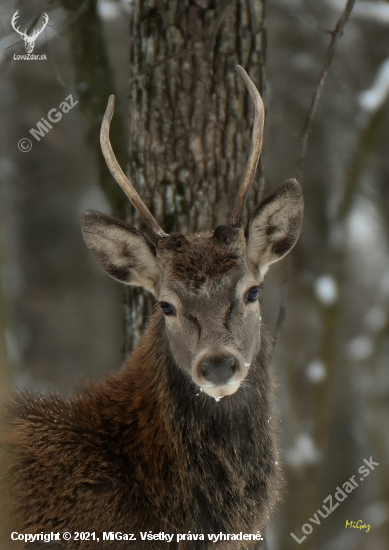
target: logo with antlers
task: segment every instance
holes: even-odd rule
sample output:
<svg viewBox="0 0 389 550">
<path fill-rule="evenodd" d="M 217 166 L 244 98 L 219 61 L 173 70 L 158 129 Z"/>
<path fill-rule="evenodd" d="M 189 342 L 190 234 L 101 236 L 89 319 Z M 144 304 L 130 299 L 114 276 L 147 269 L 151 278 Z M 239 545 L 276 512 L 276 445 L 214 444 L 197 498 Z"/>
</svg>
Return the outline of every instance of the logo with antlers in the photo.
<svg viewBox="0 0 389 550">
<path fill-rule="evenodd" d="M 43 31 L 47 25 L 49 18 L 45 12 L 43 15 L 43 25 L 38 29 L 33 31 L 31 36 L 27 34 L 27 28 L 24 32 L 20 32 L 19 27 L 16 27 L 16 22 L 19 16 L 17 10 L 12 19 L 11 24 L 13 28 L 16 32 L 20 34 L 25 43 L 25 47 L 28 54 L 32 54 L 35 44 L 35 42 L 38 37 Z"/>
</svg>

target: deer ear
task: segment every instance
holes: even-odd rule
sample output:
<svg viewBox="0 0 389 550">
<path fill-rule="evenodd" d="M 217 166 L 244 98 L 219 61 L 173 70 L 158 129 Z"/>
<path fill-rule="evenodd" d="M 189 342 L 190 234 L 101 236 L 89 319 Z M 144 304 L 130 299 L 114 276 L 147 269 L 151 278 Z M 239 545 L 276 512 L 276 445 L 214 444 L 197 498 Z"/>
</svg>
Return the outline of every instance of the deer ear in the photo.
<svg viewBox="0 0 389 550">
<path fill-rule="evenodd" d="M 256 276 L 263 277 L 270 265 L 288 254 L 296 243 L 300 234 L 303 215 L 303 199 L 300 184 L 294 179 L 290 179 L 281 186 L 272 194 L 263 200 L 256 208 L 251 215 L 246 229 L 247 251 L 247 257 L 249 265 L 253 270 Z"/>
<path fill-rule="evenodd" d="M 84 213 L 82 228 L 84 240 L 99 264 L 110 276 L 123 283 L 130 285 L 141 286 L 154 293 L 156 284 L 160 276 L 160 270 L 157 259 L 154 245 L 149 241 L 138 231 L 125 223 L 95 211 L 89 211 Z"/>
</svg>

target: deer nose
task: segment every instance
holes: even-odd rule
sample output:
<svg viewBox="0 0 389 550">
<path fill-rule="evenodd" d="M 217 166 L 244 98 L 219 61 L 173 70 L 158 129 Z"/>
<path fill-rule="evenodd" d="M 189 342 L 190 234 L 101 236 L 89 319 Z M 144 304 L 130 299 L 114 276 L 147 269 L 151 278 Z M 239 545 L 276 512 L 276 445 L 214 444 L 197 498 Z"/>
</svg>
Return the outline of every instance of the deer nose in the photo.
<svg viewBox="0 0 389 550">
<path fill-rule="evenodd" d="M 203 359 L 200 363 L 200 371 L 204 379 L 217 385 L 222 385 L 227 383 L 234 375 L 237 369 L 237 365 L 233 356 L 211 356 Z"/>
</svg>

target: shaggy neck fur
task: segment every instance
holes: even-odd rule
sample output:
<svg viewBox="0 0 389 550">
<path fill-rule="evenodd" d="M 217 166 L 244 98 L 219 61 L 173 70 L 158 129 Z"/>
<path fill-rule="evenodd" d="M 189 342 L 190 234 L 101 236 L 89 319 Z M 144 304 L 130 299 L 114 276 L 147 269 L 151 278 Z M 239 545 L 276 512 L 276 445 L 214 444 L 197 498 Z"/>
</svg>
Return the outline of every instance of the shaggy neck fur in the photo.
<svg viewBox="0 0 389 550">
<path fill-rule="evenodd" d="M 87 524 L 90 531 L 115 530 L 184 533 L 255 532 L 264 527 L 269 506 L 274 502 L 278 478 L 277 458 L 270 409 L 270 400 L 273 390 L 267 364 L 267 346 L 264 337 L 259 355 L 252 364 L 246 381 L 236 393 L 217 401 L 205 394 L 181 371 L 172 358 L 166 336 L 162 314 L 158 310 L 122 372 L 92 384 L 67 403 L 58 398 L 33 399 L 23 396 L 15 402 L 12 421 L 12 440 L 14 447 L 12 459 L 13 485 L 20 517 L 25 530 L 32 533 L 57 529 L 72 531 L 83 530 Z M 207 543 L 197 544 L 196 548 L 208 548 Z M 159 548 L 157 543 L 146 548 Z"/>
<path fill-rule="evenodd" d="M 270 402 L 273 390 L 267 363 L 267 345 L 264 337 L 259 355 L 250 368 L 249 375 L 237 393 L 217 401 L 202 392 L 175 363 L 169 348 L 162 314 L 157 311 L 139 345 L 130 357 L 125 369 L 117 376 L 112 378 L 107 390 L 102 386 L 96 393 L 104 392 L 102 414 L 121 432 L 116 434 L 133 470 L 133 481 L 142 486 L 142 491 L 149 500 L 158 503 L 161 513 L 159 523 L 165 515 L 166 507 L 171 510 L 170 519 L 161 528 L 177 528 L 177 521 L 182 521 L 182 528 L 196 530 L 196 525 L 204 525 L 204 532 L 230 532 L 243 522 L 260 529 L 277 478 L 276 453 L 271 421 Z"/>
</svg>

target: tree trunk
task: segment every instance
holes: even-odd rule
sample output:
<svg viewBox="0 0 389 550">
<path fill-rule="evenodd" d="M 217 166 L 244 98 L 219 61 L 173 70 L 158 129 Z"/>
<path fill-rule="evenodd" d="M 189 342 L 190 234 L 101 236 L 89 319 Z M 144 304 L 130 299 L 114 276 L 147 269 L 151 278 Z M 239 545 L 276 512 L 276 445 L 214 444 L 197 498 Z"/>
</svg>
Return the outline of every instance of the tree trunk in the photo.
<svg viewBox="0 0 389 550">
<path fill-rule="evenodd" d="M 227 0 L 149 0 L 135 2 L 130 24 L 130 110 L 129 114 L 130 158 L 129 174 L 137 189 L 165 232 L 191 232 L 212 229 L 228 221 L 249 152 L 253 114 L 250 98 L 235 70 L 237 64 L 243 65 L 261 92 L 263 87 L 263 61 L 264 55 L 263 2 Z M 127 332 L 127 350 L 132 347 L 150 312 L 150 302 L 143 296 L 130 290 Z M 261 191 L 260 168 L 248 200 L 248 209 L 258 202 Z M 132 223 L 137 224 L 137 216 L 131 206 L 128 217 Z M 133 316 L 134 302 L 137 313 Z"/>
</svg>

